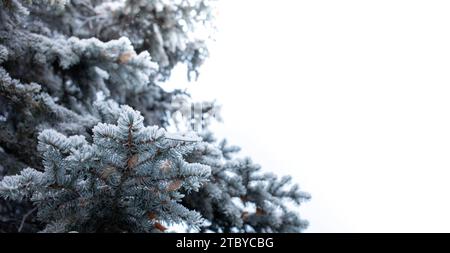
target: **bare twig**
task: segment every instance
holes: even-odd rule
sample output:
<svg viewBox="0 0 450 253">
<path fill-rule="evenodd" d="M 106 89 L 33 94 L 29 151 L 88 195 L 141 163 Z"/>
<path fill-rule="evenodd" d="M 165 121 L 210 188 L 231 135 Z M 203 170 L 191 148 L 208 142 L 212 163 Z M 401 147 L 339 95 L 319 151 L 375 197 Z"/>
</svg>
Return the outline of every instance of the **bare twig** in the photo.
<svg viewBox="0 0 450 253">
<path fill-rule="evenodd" d="M 37 210 L 37 207 L 34 207 L 33 209 L 26 213 L 23 217 L 19 228 L 18 227 L 18 232 L 21 232 L 23 228 L 24 224 L 26 220 L 33 212 Z"/>
</svg>

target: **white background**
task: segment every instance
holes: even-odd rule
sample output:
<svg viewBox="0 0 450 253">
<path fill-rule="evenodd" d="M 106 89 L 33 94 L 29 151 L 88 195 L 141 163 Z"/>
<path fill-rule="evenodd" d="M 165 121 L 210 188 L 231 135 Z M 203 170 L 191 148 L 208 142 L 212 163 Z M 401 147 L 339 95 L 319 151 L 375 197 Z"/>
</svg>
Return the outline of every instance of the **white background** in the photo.
<svg viewBox="0 0 450 253">
<path fill-rule="evenodd" d="M 227 137 L 230 142 L 242 146 L 244 155 L 249 155 L 266 169 L 282 175 L 292 174 L 303 190 L 310 192 L 313 198 L 299 208 L 301 216 L 310 221 L 309 232 L 450 232 L 450 1 L 353 0 L 309 0 L 222 0 L 219 9 L 217 41 L 211 47 L 211 56 L 202 69 L 198 82 L 186 84 L 184 72 L 165 85 L 168 89 L 186 85 L 196 100 L 215 99 L 222 104 L 223 124 L 213 124 L 213 130 L 220 136 Z"/>
</svg>

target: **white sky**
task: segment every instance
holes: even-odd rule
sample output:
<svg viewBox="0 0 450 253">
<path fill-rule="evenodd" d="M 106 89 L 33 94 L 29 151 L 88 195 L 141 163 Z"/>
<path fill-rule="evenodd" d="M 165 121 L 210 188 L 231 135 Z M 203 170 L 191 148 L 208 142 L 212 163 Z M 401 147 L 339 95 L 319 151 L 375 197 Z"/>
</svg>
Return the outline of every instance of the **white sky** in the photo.
<svg viewBox="0 0 450 253">
<path fill-rule="evenodd" d="M 299 208 L 302 217 L 310 221 L 308 232 L 450 232 L 450 1 L 380 0 L 375 1 L 323 0 L 306 1 L 300 0 L 221 0 L 219 12 L 217 41 L 211 48 L 211 57 L 201 70 L 201 75 L 197 83 L 188 84 L 189 90 L 198 101 L 216 99 L 223 105 L 222 114 L 225 123 L 212 125 L 217 134 L 242 147 L 243 152 L 265 168 L 281 175 L 291 174 L 304 190 L 312 193 L 313 199 Z M 168 88 L 185 85 L 184 73 L 174 78 Z"/>
</svg>

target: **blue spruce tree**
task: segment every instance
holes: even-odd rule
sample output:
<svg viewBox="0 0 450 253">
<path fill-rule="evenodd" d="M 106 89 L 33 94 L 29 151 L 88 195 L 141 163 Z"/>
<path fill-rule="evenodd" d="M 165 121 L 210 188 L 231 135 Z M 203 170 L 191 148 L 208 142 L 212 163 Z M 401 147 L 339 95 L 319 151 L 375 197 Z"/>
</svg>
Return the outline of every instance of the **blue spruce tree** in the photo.
<svg viewBox="0 0 450 253">
<path fill-rule="evenodd" d="M 178 64 L 186 64 L 188 80 L 197 78 L 200 66 L 208 56 L 207 42 L 215 31 L 214 18 L 215 0 L 0 0 L 0 232 L 163 232 L 173 224 L 185 224 L 190 231 L 215 232 L 299 232 L 307 227 L 307 222 L 301 219 L 289 203 L 299 204 L 310 198 L 286 177 L 279 178 L 272 174 L 263 173 L 250 159 L 237 159 L 234 155 L 240 148 L 216 142 L 210 133 L 191 134 L 169 133 L 165 130 L 171 124 L 170 115 L 187 107 L 192 102 L 185 91 L 165 91 L 161 85 L 170 78 L 172 69 Z M 194 102 L 204 105 L 194 120 L 209 119 L 219 110 L 214 102 Z M 208 122 L 203 120 L 202 127 L 207 129 Z"/>
</svg>

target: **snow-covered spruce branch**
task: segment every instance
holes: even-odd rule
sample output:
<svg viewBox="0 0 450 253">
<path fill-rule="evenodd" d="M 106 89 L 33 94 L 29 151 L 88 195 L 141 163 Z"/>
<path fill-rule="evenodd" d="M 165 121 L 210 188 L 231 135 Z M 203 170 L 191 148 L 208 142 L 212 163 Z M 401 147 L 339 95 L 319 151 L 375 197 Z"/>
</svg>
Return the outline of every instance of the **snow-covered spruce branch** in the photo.
<svg viewBox="0 0 450 253">
<path fill-rule="evenodd" d="M 183 197 L 183 192 L 197 191 L 210 175 L 210 167 L 197 163 L 189 163 L 184 160 L 183 156 L 195 148 L 196 143 L 167 139 L 165 130 L 155 127 L 145 127 L 141 114 L 127 106 L 121 106 L 122 111 L 116 125 L 100 123 L 93 130 L 93 144 L 88 143 L 83 136 L 67 137 L 53 130 L 45 130 L 39 136 L 38 149 L 42 156 L 45 170 L 43 172 L 30 168 L 23 169 L 19 175 L 7 176 L 0 182 L 0 195 L 14 200 L 30 199 L 38 209 L 37 218 L 48 225 L 42 232 L 66 232 L 70 231 L 91 232 L 109 231 L 114 232 L 152 232 L 165 230 L 163 224 L 186 222 L 191 227 L 200 226 L 203 221 L 199 213 L 189 210 L 179 203 Z"/>
<path fill-rule="evenodd" d="M 211 167 L 211 178 L 198 192 L 191 192 L 183 201 L 186 206 L 198 211 L 208 220 L 208 225 L 203 227 L 201 231 L 226 232 L 300 232 L 307 228 L 308 222 L 300 218 L 297 212 L 293 211 L 291 204 L 298 205 L 311 198 L 310 194 L 300 190 L 297 184 L 291 184 L 291 178 L 286 176 L 279 179 L 274 174 L 261 172 L 261 167 L 248 158 L 241 159 L 233 158 L 233 153 L 239 152 L 239 147 L 226 145 L 226 140 L 216 144 L 211 134 L 207 132 L 204 136 L 205 142 L 200 143 L 187 157 L 188 161 L 206 164 Z"/>
</svg>

